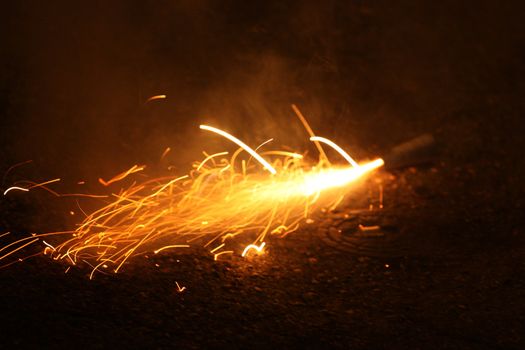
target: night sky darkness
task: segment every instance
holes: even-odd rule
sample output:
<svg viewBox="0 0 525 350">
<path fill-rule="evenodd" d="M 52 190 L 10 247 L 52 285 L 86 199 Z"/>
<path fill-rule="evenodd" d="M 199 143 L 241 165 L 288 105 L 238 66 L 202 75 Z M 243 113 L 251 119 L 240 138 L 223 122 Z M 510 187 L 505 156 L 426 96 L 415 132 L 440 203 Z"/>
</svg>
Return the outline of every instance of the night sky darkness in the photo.
<svg viewBox="0 0 525 350">
<path fill-rule="evenodd" d="M 9 1 L 0 8 L 0 175 L 15 163 L 32 160 L 3 177 L 1 192 L 17 180 L 63 178 L 55 188 L 64 192 L 75 191 L 74 183 L 86 179 L 88 190 L 97 190 L 96 178 L 108 178 L 134 164 L 148 164 L 151 173 L 159 176 L 170 163 L 183 175 L 202 150 L 219 151 L 232 146 L 226 141 L 199 130 L 198 124 L 207 123 L 228 130 L 254 146 L 274 136 L 276 144 L 316 153 L 289 105 L 297 103 L 318 134 L 335 140 L 359 160 L 383 155 L 399 143 L 425 133 L 434 133 L 439 152 L 428 165 L 378 174 L 391 180 L 384 193 L 399 236 L 415 237 L 401 254 L 387 254 L 376 246 L 369 257 L 349 251 L 330 256 L 331 246 L 316 242 L 316 228 L 307 230 L 311 241 L 292 238 L 298 248 L 291 250 L 284 239 L 267 259 L 276 267 L 288 262 L 292 275 L 258 262 L 217 265 L 200 256 L 190 257 L 179 273 L 188 285 L 187 299 L 171 292 L 155 300 L 177 276 L 177 268 L 156 274 L 140 264 L 122 277 L 109 276 L 90 283 L 83 272 L 69 276 L 45 258 L 0 271 L 0 304 L 10 306 L 0 312 L 1 324 L 11 324 L 0 341 L 0 349 L 19 346 L 70 347 L 78 337 L 89 348 L 136 346 L 142 348 L 249 346 L 371 348 L 524 348 L 525 302 L 523 204 L 524 184 L 525 50 L 524 5 L 519 1 L 397 1 L 182 1 Z M 37 193 L 0 198 L 0 232 L 11 231 L 22 236 L 29 231 L 56 229 L 73 223 L 63 210 L 70 205 Z M 385 264 L 398 267 L 387 279 L 376 279 Z M 145 103 L 150 96 L 166 93 L 167 99 Z M 166 146 L 173 149 L 166 160 L 158 162 Z M 322 283 L 336 283 L 329 288 L 346 292 L 325 292 Z M 367 294 L 378 288 L 380 295 Z"/>
</svg>

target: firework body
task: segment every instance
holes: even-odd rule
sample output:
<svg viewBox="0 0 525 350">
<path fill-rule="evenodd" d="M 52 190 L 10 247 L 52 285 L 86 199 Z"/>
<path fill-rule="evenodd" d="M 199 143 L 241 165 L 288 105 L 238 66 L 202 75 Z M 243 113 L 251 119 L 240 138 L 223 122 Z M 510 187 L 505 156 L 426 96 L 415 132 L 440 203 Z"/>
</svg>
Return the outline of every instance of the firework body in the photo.
<svg viewBox="0 0 525 350">
<path fill-rule="evenodd" d="M 391 170 L 420 164 L 430 162 L 437 152 L 437 147 L 435 139 L 432 134 L 423 134 L 419 136 L 393 147 L 391 151 L 384 157 L 387 169 Z"/>
</svg>

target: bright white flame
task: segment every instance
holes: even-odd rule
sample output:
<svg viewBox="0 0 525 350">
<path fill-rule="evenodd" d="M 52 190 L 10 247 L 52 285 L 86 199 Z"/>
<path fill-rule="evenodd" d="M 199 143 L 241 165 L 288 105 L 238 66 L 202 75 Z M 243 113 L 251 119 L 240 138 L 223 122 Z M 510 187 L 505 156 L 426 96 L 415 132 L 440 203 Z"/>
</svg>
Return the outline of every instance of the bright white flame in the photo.
<svg viewBox="0 0 525 350">
<path fill-rule="evenodd" d="M 337 169 L 331 169 L 325 172 L 321 172 L 316 174 L 308 175 L 302 185 L 302 190 L 301 192 L 308 196 L 326 189 L 330 188 L 343 186 L 357 179 L 366 173 L 383 165 L 385 165 L 383 159 L 377 159 L 373 161 L 356 167 L 336 170 Z"/>
</svg>

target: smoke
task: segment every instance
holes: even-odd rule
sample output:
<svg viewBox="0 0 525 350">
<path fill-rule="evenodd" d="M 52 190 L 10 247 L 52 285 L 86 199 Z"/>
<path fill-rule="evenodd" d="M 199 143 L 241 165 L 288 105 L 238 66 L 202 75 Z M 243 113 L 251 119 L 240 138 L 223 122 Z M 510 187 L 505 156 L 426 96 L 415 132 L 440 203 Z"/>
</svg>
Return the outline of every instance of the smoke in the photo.
<svg viewBox="0 0 525 350">
<path fill-rule="evenodd" d="M 448 92 L 464 83 L 456 78 L 471 67 L 471 49 L 487 50 L 476 41 L 476 33 L 486 33 L 484 22 L 494 23 L 488 15 L 478 22 L 474 16 L 467 16 L 469 6 L 418 6 L 407 4 L 373 6 L 363 2 L 317 1 L 265 2 L 200 0 L 196 1 L 160 1 L 14 2 L 4 5 L 0 25 L 5 38 L 0 63 L 0 79 L 2 122 L 2 163 L 6 166 L 32 158 L 41 176 L 109 176 L 133 164 L 155 162 L 166 147 L 173 149 L 168 159 L 185 172 L 184 165 L 199 157 L 201 148 L 225 147 L 225 143 L 198 130 L 199 123 L 209 123 L 230 131 L 255 146 L 273 136 L 276 144 L 290 146 L 300 150 L 310 147 L 305 134 L 289 106 L 296 102 L 319 135 L 327 136 L 347 147 L 358 157 L 368 156 L 420 132 L 427 132 L 429 120 L 436 124 L 454 105 L 454 95 Z M 503 63 L 508 51 L 501 40 L 494 38 L 489 46 L 501 53 Z M 165 93 L 168 98 L 145 104 L 147 97 Z M 388 130 L 392 137 L 377 137 L 375 130 Z M 427 24 L 430 11 L 435 22 Z M 495 70 L 487 59 L 487 71 Z M 509 25 L 508 34 L 517 32 Z M 486 13 L 496 13 L 495 9 L 487 9 Z M 501 17 L 509 14 L 501 9 Z"/>
<path fill-rule="evenodd" d="M 305 135 L 289 107 L 292 102 L 312 113 L 306 113 L 313 126 L 321 126 L 322 117 L 330 114 L 320 101 L 335 91 L 327 85 L 338 74 L 332 44 L 338 41 L 333 29 L 335 5 L 328 3 L 318 12 L 314 3 L 293 2 L 289 4 L 200 1 L 165 2 L 91 2 L 82 4 L 65 2 L 37 3 L 12 3 L 6 10 L 3 30 L 11 35 L 5 45 L 8 55 L 3 57 L 2 76 L 6 91 L 4 124 L 6 164 L 32 159 L 52 176 L 63 176 L 64 170 L 78 176 L 112 173 L 137 162 L 148 163 L 158 158 L 166 146 L 173 148 L 172 161 L 182 163 L 195 159 L 209 135 L 202 137 L 197 124 L 207 122 L 231 131 L 254 145 L 273 137 L 281 144 L 305 147 Z M 149 96 L 166 93 L 167 99 L 144 104 Z"/>
<path fill-rule="evenodd" d="M 254 147 L 270 138 L 276 139 L 268 148 L 288 146 L 300 151 L 312 146 L 290 107 L 291 102 L 298 104 L 314 128 L 322 134 L 329 135 L 328 120 L 332 114 L 332 103 L 323 103 L 326 97 L 336 95 L 338 74 L 335 44 L 338 40 L 335 2 L 326 2 L 320 11 L 315 2 L 261 3 L 237 1 L 125 1 L 62 2 L 12 2 L 3 6 L 0 25 L 6 39 L 1 43 L 4 51 L 0 58 L 0 82 L 2 120 L 0 170 L 4 172 L 12 165 L 27 160 L 33 161 L 10 172 L 6 178 L 6 185 L 25 178 L 39 182 L 55 178 L 63 179 L 52 188 L 63 193 L 79 192 L 99 193 L 98 177 L 107 179 L 135 164 L 148 164 L 148 173 L 165 173 L 168 165 L 175 165 L 175 174 L 186 174 L 193 160 L 202 158 L 201 151 L 233 150 L 234 146 L 218 136 L 199 130 L 198 125 L 204 122 L 228 130 Z M 79 209 L 74 201 L 56 203 L 42 192 L 32 192 L 21 198 L 25 206 L 16 210 L 20 215 L 35 214 L 46 208 L 43 219 L 51 225 L 59 225 L 68 220 L 62 213 Z M 27 231 L 41 230 L 46 225 L 28 220 Z M 147 103 L 148 97 L 164 93 L 168 98 Z M 81 201 L 82 208 L 88 211 L 97 203 Z M 167 146 L 173 150 L 160 162 L 159 157 Z M 26 222 L 24 217 L 15 217 L 14 222 Z M 85 181 L 86 185 L 78 186 L 77 181 Z"/>
</svg>

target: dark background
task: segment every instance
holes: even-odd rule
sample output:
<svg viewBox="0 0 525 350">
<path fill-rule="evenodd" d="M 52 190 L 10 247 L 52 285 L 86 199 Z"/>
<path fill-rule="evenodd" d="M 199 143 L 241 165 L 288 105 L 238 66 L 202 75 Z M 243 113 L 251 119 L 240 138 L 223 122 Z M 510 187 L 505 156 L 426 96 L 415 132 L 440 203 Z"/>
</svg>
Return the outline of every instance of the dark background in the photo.
<svg viewBox="0 0 525 350">
<path fill-rule="evenodd" d="M 288 240 L 278 241 L 263 261 L 215 263 L 199 254 L 187 256 L 179 269 L 169 256 L 157 258 L 170 268 L 158 271 L 138 262 L 120 275 L 88 281 L 83 271 L 64 276 L 62 267 L 41 258 L 0 271 L 4 333 L 0 345 L 64 347 L 77 342 L 86 347 L 129 346 L 145 348 L 184 346 L 258 346 L 389 348 L 523 348 L 524 320 L 523 178 L 525 63 L 524 7 L 520 1 L 438 1 L 324 1 L 199 1 L 17 1 L 2 5 L 0 17 L 0 172 L 21 161 L 33 160 L 3 176 L 2 191 L 18 180 L 44 181 L 58 176 L 64 180 L 54 188 L 70 193 L 79 179 L 88 181 L 87 189 L 96 190 L 96 178 L 107 178 L 137 163 L 149 164 L 152 173 L 173 163 L 181 173 L 205 150 L 225 149 L 229 144 L 197 129 L 204 122 L 227 129 L 253 145 L 275 136 L 277 144 L 313 150 L 289 106 L 297 103 L 317 133 L 335 140 L 359 159 L 381 156 L 398 143 L 429 131 L 435 135 L 440 152 L 431 165 L 376 175 L 385 181 L 385 216 L 394 220 L 395 238 L 372 244 L 367 254 L 353 248 L 335 249 L 323 239 L 325 228 L 338 221 L 331 217 Z M 0 232 L 42 232 L 69 224 L 61 205 L 44 193 L 14 194 L 0 198 Z M 186 294 L 173 293 L 174 279 L 188 285 Z M 157 164 L 162 151 L 173 148 L 164 164 Z M 167 99 L 145 103 L 148 97 L 166 93 Z M 385 263 L 396 269 L 384 272 Z"/>
</svg>

